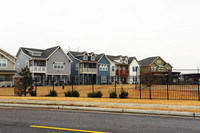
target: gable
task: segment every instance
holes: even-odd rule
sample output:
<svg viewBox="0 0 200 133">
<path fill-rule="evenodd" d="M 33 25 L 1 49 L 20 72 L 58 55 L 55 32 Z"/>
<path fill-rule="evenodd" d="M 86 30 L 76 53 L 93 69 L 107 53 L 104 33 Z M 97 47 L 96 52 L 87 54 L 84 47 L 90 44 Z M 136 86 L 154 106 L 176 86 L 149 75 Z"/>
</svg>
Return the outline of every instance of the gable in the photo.
<svg viewBox="0 0 200 133">
<path fill-rule="evenodd" d="M 103 64 L 110 64 L 110 63 L 104 54 L 99 60 L 98 63 Z"/>
<path fill-rule="evenodd" d="M 8 60 L 14 64 L 16 64 L 15 62 L 15 58 L 13 61 L 10 57 L 9 59 L 9 56 L 7 56 L 1 52 L 0 53 L 0 58 L 2 59 L 4 59 Z"/>
<path fill-rule="evenodd" d="M 153 62 L 156 63 L 158 65 L 164 66 L 166 63 L 161 57 L 159 57 Z"/>
<path fill-rule="evenodd" d="M 63 49 L 58 48 L 60 49 L 58 49 L 51 54 L 48 59 L 51 59 L 59 61 L 67 61 L 65 62 L 70 61 L 72 60 L 61 50 Z"/>
</svg>

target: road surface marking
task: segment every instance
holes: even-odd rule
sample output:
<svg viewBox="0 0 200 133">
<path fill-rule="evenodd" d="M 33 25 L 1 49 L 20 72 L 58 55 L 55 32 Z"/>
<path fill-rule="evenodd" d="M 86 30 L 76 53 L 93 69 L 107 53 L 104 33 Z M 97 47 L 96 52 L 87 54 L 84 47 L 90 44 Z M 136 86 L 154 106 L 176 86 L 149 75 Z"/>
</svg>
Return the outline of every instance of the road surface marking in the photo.
<svg viewBox="0 0 200 133">
<path fill-rule="evenodd" d="M 40 128 L 49 129 L 62 130 L 72 131 L 79 132 L 92 133 L 109 133 L 107 132 L 103 132 L 95 131 L 83 130 L 75 129 L 63 128 L 55 127 L 41 126 L 34 125 L 30 125 L 30 127 L 35 128 Z"/>
</svg>

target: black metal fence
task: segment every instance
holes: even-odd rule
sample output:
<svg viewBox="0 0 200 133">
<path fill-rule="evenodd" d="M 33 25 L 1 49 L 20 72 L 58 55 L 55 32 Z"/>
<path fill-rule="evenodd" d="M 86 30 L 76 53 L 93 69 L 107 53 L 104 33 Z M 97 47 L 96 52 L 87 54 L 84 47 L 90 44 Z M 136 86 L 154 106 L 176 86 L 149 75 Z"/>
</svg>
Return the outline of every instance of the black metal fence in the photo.
<svg viewBox="0 0 200 133">
<path fill-rule="evenodd" d="M 80 97 L 87 97 L 87 94 L 91 92 L 102 91 L 103 97 L 108 98 L 110 92 L 116 92 L 118 96 L 122 89 L 128 92 L 129 94 L 128 98 L 137 99 L 152 99 L 175 100 L 200 100 L 200 88 L 199 84 L 200 80 L 200 74 L 197 72 L 179 72 L 180 70 L 176 72 L 169 72 L 165 73 L 155 72 L 147 73 L 135 76 L 128 76 L 124 75 L 118 76 L 94 76 L 88 75 L 77 77 L 74 76 L 62 78 L 57 77 L 56 81 L 53 77 L 50 81 L 47 81 L 51 84 L 48 84 L 49 88 L 58 89 L 65 91 L 70 90 L 76 90 L 80 92 Z M 6 79 L 0 81 L 0 83 L 4 86 L 0 86 L 0 91 L 5 87 L 12 87 L 13 85 L 13 79 Z M 45 89 L 39 86 L 42 84 L 38 84 L 38 79 L 35 79 L 34 85 L 37 91 L 38 91 L 37 96 L 45 96 L 44 94 L 40 94 L 38 90 Z M 12 83 L 7 85 L 4 83 Z M 5 95 L 1 93 L 0 95 Z M 8 95 L 10 94 L 5 94 Z M 63 96 L 65 95 L 60 95 Z"/>
<path fill-rule="evenodd" d="M 98 91 L 98 90 L 102 91 L 104 96 L 102 97 L 109 97 L 109 92 L 116 92 L 118 96 L 122 88 L 129 93 L 129 98 L 138 99 L 152 99 L 175 100 L 200 100 L 199 79 L 200 75 L 196 73 L 190 74 L 182 74 L 172 73 L 168 72 L 170 73 L 163 73 L 165 74 L 157 73 L 149 73 L 143 74 L 136 76 L 104 76 L 103 78 L 99 76 L 93 76 L 85 78 L 81 77 L 70 77 L 69 81 L 67 84 L 63 81 L 59 84 L 64 90 L 67 85 L 68 90 L 70 87 L 72 91 L 75 89 L 79 91 L 81 91 L 81 97 L 86 97 L 86 93 Z M 53 88 L 58 85 L 53 80 L 52 83 Z M 88 85 L 90 89 L 81 88 L 84 84 L 84 86 Z"/>
</svg>

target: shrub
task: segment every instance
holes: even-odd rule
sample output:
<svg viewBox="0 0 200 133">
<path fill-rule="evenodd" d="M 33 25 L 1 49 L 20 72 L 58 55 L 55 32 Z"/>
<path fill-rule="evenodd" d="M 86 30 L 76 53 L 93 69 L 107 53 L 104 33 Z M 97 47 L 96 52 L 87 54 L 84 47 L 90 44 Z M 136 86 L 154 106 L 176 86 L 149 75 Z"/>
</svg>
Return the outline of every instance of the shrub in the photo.
<svg viewBox="0 0 200 133">
<path fill-rule="evenodd" d="M 5 87 L 5 85 L 2 85 L 2 87 Z"/>
<path fill-rule="evenodd" d="M 50 90 L 49 94 L 45 96 L 57 97 L 55 96 L 57 96 L 57 92 L 54 90 Z"/>
<path fill-rule="evenodd" d="M 95 93 L 88 93 L 88 97 L 95 97 Z"/>
<path fill-rule="evenodd" d="M 79 97 L 80 95 L 78 91 L 77 90 L 73 91 L 73 92 L 69 90 L 70 91 L 65 92 L 65 97 Z"/>
<path fill-rule="evenodd" d="M 7 85 L 7 87 L 12 87 L 9 85 Z"/>
<path fill-rule="evenodd" d="M 102 93 L 101 91 L 99 91 L 92 93 L 88 93 L 88 97 L 92 97 L 101 98 L 103 94 Z"/>
<path fill-rule="evenodd" d="M 101 98 L 102 96 L 103 95 L 101 91 L 97 91 L 95 97 Z"/>
<path fill-rule="evenodd" d="M 110 94 L 110 98 L 117 98 L 117 94 L 115 92 L 111 92 Z"/>
<path fill-rule="evenodd" d="M 65 97 L 71 97 L 72 95 L 71 91 L 70 90 L 66 92 L 65 93 Z"/>
<path fill-rule="evenodd" d="M 75 89 L 72 93 L 72 97 L 79 97 L 80 95 L 78 91 L 76 90 Z"/>
<path fill-rule="evenodd" d="M 127 98 L 128 96 L 128 92 L 124 91 L 122 86 L 121 88 L 121 93 L 119 94 L 119 98 Z"/>
<path fill-rule="evenodd" d="M 34 90 L 33 92 L 33 90 L 28 93 L 32 96 L 36 96 L 36 91 Z"/>
</svg>

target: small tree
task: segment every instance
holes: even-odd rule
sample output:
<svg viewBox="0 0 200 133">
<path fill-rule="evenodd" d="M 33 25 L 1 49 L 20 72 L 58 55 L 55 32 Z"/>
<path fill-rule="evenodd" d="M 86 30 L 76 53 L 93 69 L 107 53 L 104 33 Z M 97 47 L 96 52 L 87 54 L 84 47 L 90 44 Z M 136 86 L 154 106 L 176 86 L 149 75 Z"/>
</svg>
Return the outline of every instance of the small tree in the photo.
<svg viewBox="0 0 200 133">
<path fill-rule="evenodd" d="M 20 71 L 19 75 L 22 76 L 21 80 L 22 86 L 21 85 L 22 95 L 26 96 L 27 94 L 28 93 L 33 90 L 33 82 L 34 82 L 32 78 L 32 76 L 30 72 L 30 70 L 27 66 L 23 68 L 22 67 L 21 73 Z M 26 89 L 29 88 L 28 90 Z"/>
</svg>

